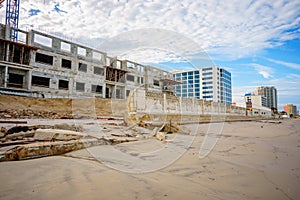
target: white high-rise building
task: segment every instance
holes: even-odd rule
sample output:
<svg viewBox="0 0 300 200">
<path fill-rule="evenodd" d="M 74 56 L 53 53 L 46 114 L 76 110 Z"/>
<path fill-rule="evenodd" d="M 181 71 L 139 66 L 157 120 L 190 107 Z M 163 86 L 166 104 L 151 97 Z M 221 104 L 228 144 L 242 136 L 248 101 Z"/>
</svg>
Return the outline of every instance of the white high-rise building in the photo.
<svg viewBox="0 0 300 200">
<path fill-rule="evenodd" d="M 256 95 L 260 95 L 266 97 L 266 101 L 267 101 L 266 107 L 272 108 L 273 107 L 277 109 L 277 90 L 276 88 L 272 86 L 270 87 L 265 86 L 261 86 L 256 88 L 254 94 Z"/>
<path fill-rule="evenodd" d="M 231 104 L 232 100 L 231 79 L 231 73 L 224 69 L 216 66 L 212 66 L 210 67 L 206 67 L 195 70 L 195 69 L 191 70 L 175 72 L 173 74 L 175 80 L 183 83 L 175 86 L 176 96 L 186 97 L 186 98 L 190 97 L 194 97 L 200 99 L 204 99 L 209 101 L 218 102 L 229 104 Z"/>
</svg>

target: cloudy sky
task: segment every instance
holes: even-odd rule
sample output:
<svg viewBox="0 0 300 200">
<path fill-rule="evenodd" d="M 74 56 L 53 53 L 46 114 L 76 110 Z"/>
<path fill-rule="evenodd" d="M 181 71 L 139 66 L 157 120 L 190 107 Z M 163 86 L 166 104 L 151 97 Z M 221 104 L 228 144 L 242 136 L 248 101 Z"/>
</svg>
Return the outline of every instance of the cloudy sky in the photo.
<svg viewBox="0 0 300 200">
<path fill-rule="evenodd" d="M 129 59 L 143 63 L 148 63 L 168 69 L 186 69 L 192 67 L 196 68 L 212 64 L 225 67 L 232 73 L 233 95 L 233 101 L 240 101 L 245 93 L 253 91 L 256 86 L 275 86 L 278 90 L 279 109 L 283 109 L 283 104 L 292 103 L 300 107 L 300 1 L 294 0 L 187 0 L 176 1 L 160 0 L 104 0 L 100 1 L 92 0 L 87 1 L 81 0 L 38 0 L 34 1 L 22 0 L 20 7 L 20 15 L 19 28 L 24 29 L 36 29 L 62 36 L 67 39 L 71 39 L 105 51 L 110 55 Z M 3 24 L 4 21 L 4 7 L 2 7 L 0 17 Z"/>
</svg>

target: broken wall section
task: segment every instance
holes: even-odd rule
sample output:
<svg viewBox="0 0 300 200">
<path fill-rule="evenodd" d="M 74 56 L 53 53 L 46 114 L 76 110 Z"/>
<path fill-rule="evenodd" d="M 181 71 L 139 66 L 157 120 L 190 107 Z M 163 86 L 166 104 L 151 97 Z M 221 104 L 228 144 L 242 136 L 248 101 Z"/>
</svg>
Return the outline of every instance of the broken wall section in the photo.
<svg viewBox="0 0 300 200">
<path fill-rule="evenodd" d="M 212 116 L 220 118 L 220 120 L 227 118 L 246 118 L 246 109 L 244 108 L 234 106 L 221 103 L 212 102 L 199 99 L 191 98 L 186 98 L 178 97 L 170 95 L 163 93 L 155 92 L 142 89 L 137 89 L 132 91 L 128 99 L 128 108 L 129 118 L 136 120 L 145 116 L 150 120 L 159 122 L 160 121 L 173 120 L 180 121 L 197 121 L 205 119 L 209 120 Z M 247 116 L 260 117 L 271 117 L 271 111 L 266 113 L 265 109 L 263 112 L 254 112 Z"/>
</svg>

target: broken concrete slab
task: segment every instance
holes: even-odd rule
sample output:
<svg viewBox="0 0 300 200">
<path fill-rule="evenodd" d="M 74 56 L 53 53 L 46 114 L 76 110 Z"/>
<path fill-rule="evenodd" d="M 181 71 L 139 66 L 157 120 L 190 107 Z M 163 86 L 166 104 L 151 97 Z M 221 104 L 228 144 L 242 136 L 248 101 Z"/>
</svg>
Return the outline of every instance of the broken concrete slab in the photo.
<svg viewBox="0 0 300 200">
<path fill-rule="evenodd" d="M 122 137 L 134 137 L 134 135 L 129 133 L 123 132 L 116 132 L 114 130 L 111 134 L 110 132 L 111 136 Z"/>
<path fill-rule="evenodd" d="M 76 140 L 88 135 L 84 134 L 81 134 L 83 133 L 68 130 L 52 129 L 37 129 L 34 135 L 34 139 L 37 140 L 43 141 L 58 140 Z"/>
<path fill-rule="evenodd" d="M 128 142 L 138 141 L 138 139 L 133 137 L 118 137 L 113 136 L 109 137 L 105 137 L 105 139 L 109 141 L 113 144 L 117 144 L 121 143 Z"/>
<path fill-rule="evenodd" d="M 152 131 L 146 128 L 141 127 L 137 126 L 136 126 L 132 128 L 134 129 L 133 130 L 137 132 L 139 134 L 151 134 L 152 132 Z"/>
<path fill-rule="evenodd" d="M 15 133 L 7 135 L 6 134 L 6 138 L 5 136 L 6 140 L 13 140 L 22 139 L 26 137 L 33 137 L 35 132 L 33 131 L 22 132 L 24 131 L 16 133 Z"/>
<path fill-rule="evenodd" d="M 0 154 L 0 161 L 8 161 L 28 159 L 41 157 L 54 155 L 58 155 L 72 151 L 81 149 L 97 145 L 101 145 L 108 144 L 107 140 L 103 139 L 97 139 L 93 138 L 91 139 L 86 139 L 66 141 L 48 142 L 30 143 L 32 144 L 16 145 L 5 148 L 7 149 L 1 149 Z"/>
</svg>

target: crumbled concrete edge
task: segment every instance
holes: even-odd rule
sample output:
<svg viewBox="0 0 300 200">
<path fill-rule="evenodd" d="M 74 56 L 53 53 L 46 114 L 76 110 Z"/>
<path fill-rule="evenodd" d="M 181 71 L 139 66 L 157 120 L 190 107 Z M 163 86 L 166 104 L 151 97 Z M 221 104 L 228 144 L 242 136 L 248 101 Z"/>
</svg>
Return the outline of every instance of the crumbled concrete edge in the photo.
<svg viewBox="0 0 300 200">
<path fill-rule="evenodd" d="M 33 143 L 29 144 L 21 145 L 14 146 L 6 151 L 0 152 L 0 162 L 3 161 L 12 161 L 29 159 L 50 156 L 63 154 L 71 151 L 78 150 L 89 147 L 99 145 L 105 145 L 110 143 L 110 142 L 104 139 L 98 139 L 94 138 L 92 139 L 86 139 L 66 141 L 50 142 L 52 141 L 46 142 Z"/>
</svg>

